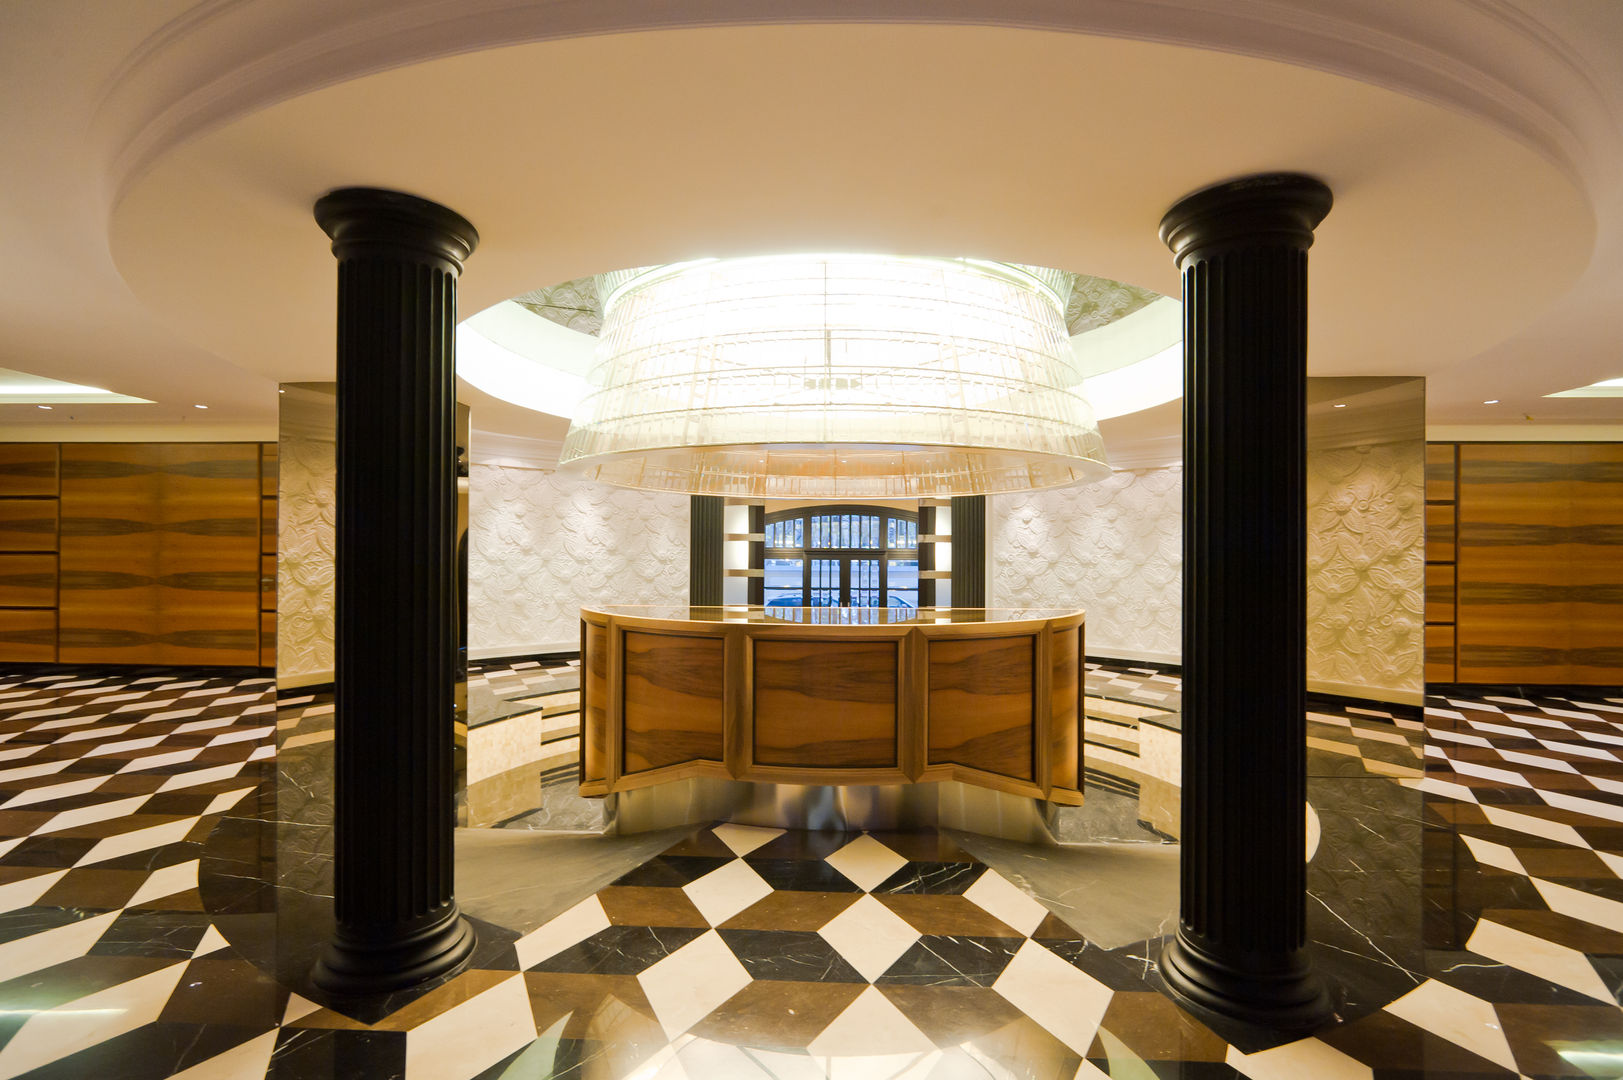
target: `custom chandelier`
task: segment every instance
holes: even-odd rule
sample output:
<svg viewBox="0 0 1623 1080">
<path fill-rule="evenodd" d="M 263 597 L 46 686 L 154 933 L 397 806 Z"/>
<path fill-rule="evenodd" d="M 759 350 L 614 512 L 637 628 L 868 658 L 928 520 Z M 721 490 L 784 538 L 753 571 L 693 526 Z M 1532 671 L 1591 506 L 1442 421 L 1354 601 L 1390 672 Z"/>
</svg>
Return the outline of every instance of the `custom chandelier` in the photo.
<svg viewBox="0 0 1623 1080">
<path fill-rule="evenodd" d="M 948 496 L 1054 487 L 1109 473 L 1093 411 L 1078 391 L 1081 381 L 1063 321 L 1071 279 L 1057 271 L 964 259 L 815 255 L 714 260 L 616 272 L 598 278 L 605 315 L 588 395 L 567 435 L 560 461 L 589 477 L 632 488 L 716 495 L 814 499 Z"/>
</svg>

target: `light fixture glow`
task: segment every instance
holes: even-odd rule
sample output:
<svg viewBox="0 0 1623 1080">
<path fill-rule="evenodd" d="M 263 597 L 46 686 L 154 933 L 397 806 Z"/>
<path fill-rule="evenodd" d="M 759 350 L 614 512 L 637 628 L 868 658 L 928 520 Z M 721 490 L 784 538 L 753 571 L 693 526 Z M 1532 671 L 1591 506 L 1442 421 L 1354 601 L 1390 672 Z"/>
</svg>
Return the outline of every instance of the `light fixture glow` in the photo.
<svg viewBox="0 0 1623 1080">
<path fill-rule="evenodd" d="M 1483 404 L 1488 405 L 1495 405 L 1500 403 L 1499 399 L 1488 399 L 1483 402 Z"/>
<path fill-rule="evenodd" d="M 805 255 L 705 261 L 619 272 L 600 278 L 604 320 L 597 357 L 588 376 L 593 391 L 580 405 L 559 460 L 591 478 L 633 488 L 754 497 L 863 498 L 942 496 L 1053 487 L 1109 473 L 1092 411 L 1077 390 L 1081 380 L 1064 322 L 1069 278 L 1060 272 L 977 260 L 838 255 Z"/>
<path fill-rule="evenodd" d="M 207 410 L 208 406 L 204 404 L 195 404 L 193 408 Z"/>
<path fill-rule="evenodd" d="M 1553 398 L 1586 397 L 1623 397 L 1623 377 L 1603 379 L 1587 385 L 1560 392 L 1544 395 Z"/>
<path fill-rule="evenodd" d="M 49 411 L 53 409 L 53 406 L 43 404 L 35 406 L 40 409 Z"/>
<path fill-rule="evenodd" d="M 1346 403 L 1336 403 L 1332 407 L 1339 409 L 1348 407 Z"/>
</svg>

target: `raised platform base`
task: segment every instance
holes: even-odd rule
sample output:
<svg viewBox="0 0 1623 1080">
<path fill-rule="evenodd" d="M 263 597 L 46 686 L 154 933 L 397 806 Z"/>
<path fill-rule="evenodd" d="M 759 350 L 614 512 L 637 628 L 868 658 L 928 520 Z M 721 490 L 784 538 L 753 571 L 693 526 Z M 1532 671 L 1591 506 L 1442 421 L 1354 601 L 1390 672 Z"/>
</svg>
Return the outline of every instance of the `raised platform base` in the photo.
<svg viewBox="0 0 1623 1080">
<path fill-rule="evenodd" d="M 608 795 L 614 802 L 614 831 L 625 834 L 717 820 L 758 826 L 832 831 L 897 830 L 943 827 L 1029 843 L 1052 843 L 1039 800 L 952 781 L 893 785 L 791 785 L 703 778 L 694 778 Z"/>
</svg>

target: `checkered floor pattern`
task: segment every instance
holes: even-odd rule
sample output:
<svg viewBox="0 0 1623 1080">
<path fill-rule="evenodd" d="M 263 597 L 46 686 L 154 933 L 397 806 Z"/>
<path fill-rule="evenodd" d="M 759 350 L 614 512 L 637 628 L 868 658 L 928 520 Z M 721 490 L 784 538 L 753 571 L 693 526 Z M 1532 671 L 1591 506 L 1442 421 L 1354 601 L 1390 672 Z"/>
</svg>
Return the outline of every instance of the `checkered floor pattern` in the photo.
<svg viewBox="0 0 1623 1080">
<path fill-rule="evenodd" d="M 274 813 L 274 694 L 268 679 L 207 672 L 0 669 L 0 1077 L 73 1078 L 520 1080 L 537 1077 L 878 1077 L 1353 1078 L 1380 1080 L 1618 1076 L 1623 1018 L 1623 699 L 1600 697 L 1432 699 L 1421 722 L 1403 710 L 1315 704 L 1308 717 L 1311 777 L 1407 789 L 1422 809 L 1418 888 L 1424 915 L 1410 988 L 1382 1008 L 1299 1041 L 1246 1054 L 1157 993 L 1150 942 L 1112 950 L 1091 945 L 1003 874 L 969 855 L 945 835 L 808 833 L 722 824 L 702 829 L 431 992 L 366 1023 L 283 990 L 228 944 L 234 927 L 206 912 L 197 879 L 208 836 L 226 811 Z M 1175 676 L 1099 668 L 1088 679 L 1121 699 L 1143 691 L 1176 702 Z M 1373 865 L 1346 889 L 1391 890 L 1401 883 Z M 501 679 L 566 678 L 550 671 Z"/>
</svg>

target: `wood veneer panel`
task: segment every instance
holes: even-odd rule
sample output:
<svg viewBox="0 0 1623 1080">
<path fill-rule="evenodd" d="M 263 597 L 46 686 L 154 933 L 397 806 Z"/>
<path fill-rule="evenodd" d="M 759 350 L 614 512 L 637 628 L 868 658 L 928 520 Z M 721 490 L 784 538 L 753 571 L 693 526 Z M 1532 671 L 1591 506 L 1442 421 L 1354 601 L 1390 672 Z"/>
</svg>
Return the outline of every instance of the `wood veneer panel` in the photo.
<svg viewBox="0 0 1623 1080">
<path fill-rule="evenodd" d="M 1029 636 L 966 640 L 933 640 L 928 643 L 928 764 L 954 763 L 1023 780 L 1034 780 L 1033 732 L 1035 639 Z"/>
<path fill-rule="evenodd" d="M 1052 634 L 1053 659 L 1051 688 L 1052 744 L 1049 772 L 1052 786 L 1073 789 L 1079 789 L 1079 728 L 1078 724 L 1080 653 L 1081 634 L 1077 628 Z"/>
<path fill-rule="evenodd" d="M 65 662 L 100 662 L 256 665 L 259 658 L 259 448 L 257 444 L 65 444 L 62 449 L 60 658 Z"/>
<path fill-rule="evenodd" d="M 897 641 L 838 642 L 827 638 L 817 640 L 755 640 L 754 645 L 754 764 L 824 768 L 835 767 L 893 767 L 897 766 L 899 646 Z"/>
<path fill-rule="evenodd" d="M 0 554 L 0 607 L 53 608 L 57 606 L 57 556 L 50 554 L 8 554 Z"/>
<path fill-rule="evenodd" d="M 1456 458 L 1457 443 L 1427 443 L 1425 451 L 1425 471 L 1426 487 L 1425 498 L 1429 501 L 1441 500 L 1452 502 L 1455 498 Z"/>
<path fill-rule="evenodd" d="M 1460 682 L 1513 683 L 1563 683 L 1571 681 L 1572 585 L 1572 450 L 1568 444 L 1468 444 L 1460 446 L 1458 550 L 1457 671 Z"/>
<path fill-rule="evenodd" d="M 1569 653 L 1570 681 L 1577 684 L 1623 684 L 1623 443 L 1573 444 L 1571 448 L 1572 472 L 1569 482 L 1571 536 L 1569 572 L 1573 592 Z"/>
<path fill-rule="evenodd" d="M 261 444 L 261 495 L 274 498 L 278 496 L 279 472 L 279 444 L 274 442 Z"/>
<path fill-rule="evenodd" d="M 262 554 L 275 555 L 278 550 L 278 513 L 279 505 L 277 497 L 261 498 L 259 517 L 259 530 L 260 538 L 259 549 Z"/>
<path fill-rule="evenodd" d="M 55 496 L 58 492 L 58 468 L 59 446 L 54 443 L 0 443 L 0 495 Z"/>
<path fill-rule="evenodd" d="M 1427 623 L 1451 623 L 1455 621 L 1456 601 L 1456 567 L 1452 564 L 1429 564 L 1424 567 L 1425 583 L 1425 609 L 1424 618 Z"/>
<path fill-rule="evenodd" d="M 0 610 L 0 662 L 54 662 L 57 658 L 56 612 L 52 610 Z"/>
<path fill-rule="evenodd" d="M 0 498 L 0 551 L 19 552 L 55 552 L 58 547 L 58 501 L 54 498 Z"/>
<path fill-rule="evenodd" d="M 265 611 L 275 611 L 277 606 L 277 559 L 275 555 L 265 555 L 260 557 L 260 610 Z"/>
<path fill-rule="evenodd" d="M 260 618 L 259 663 L 261 667 L 274 668 L 276 663 L 277 641 L 277 615 L 273 612 L 262 612 Z"/>
<path fill-rule="evenodd" d="M 628 774 L 696 760 L 722 761 L 723 751 L 725 641 L 719 637 L 702 637 L 627 630 L 622 636 L 623 646 L 624 713 L 623 772 Z"/>
<path fill-rule="evenodd" d="M 1456 557 L 1456 506 L 1452 504 L 1427 504 L 1425 508 L 1425 542 L 1424 557 L 1427 562 L 1453 562 Z"/>
<path fill-rule="evenodd" d="M 1451 625 L 1427 625 L 1424 630 L 1424 680 L 1429 683 L 1456 683 L 1455 662 L 1455 627 Z"/>
<path fill-rule="evenodd" d="M 608 632 L 606 627 L 582 621 L 581 717 L 582 733 L 582 781 L 607 780 L 607 756 L 606 739 L 608 724 L 607 675 Z"/>
</svg>

